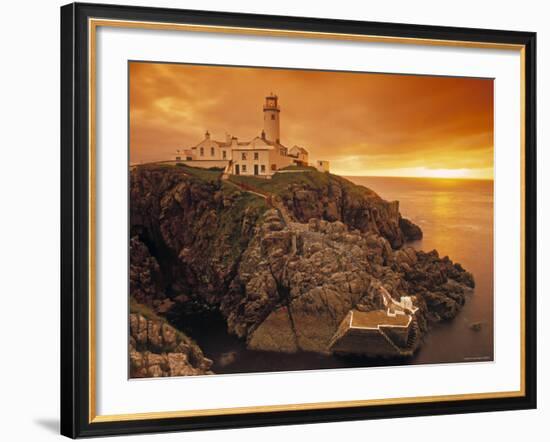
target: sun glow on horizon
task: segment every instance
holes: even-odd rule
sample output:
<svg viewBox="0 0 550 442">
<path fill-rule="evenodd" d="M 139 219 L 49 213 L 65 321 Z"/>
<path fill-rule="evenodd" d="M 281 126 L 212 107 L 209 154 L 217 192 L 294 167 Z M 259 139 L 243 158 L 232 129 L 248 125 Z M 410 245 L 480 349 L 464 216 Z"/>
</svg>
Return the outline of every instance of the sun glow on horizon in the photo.
<svg viewBox="0 0 550 442">
<path fill-rule="evenodd" d="M 360 176 L 383 177 L 418 178 L 449 179 L 463 179 L 486 180 L 493 180 L 493 168 L 477 169 L 470 169 L 464 168 L 458 169 L 434 168 L 418 167 L 416 168 L 390 169 L 374 170 L 357 170 L 333 169 L 332 173 L 342 176 Z"/>
</svg>

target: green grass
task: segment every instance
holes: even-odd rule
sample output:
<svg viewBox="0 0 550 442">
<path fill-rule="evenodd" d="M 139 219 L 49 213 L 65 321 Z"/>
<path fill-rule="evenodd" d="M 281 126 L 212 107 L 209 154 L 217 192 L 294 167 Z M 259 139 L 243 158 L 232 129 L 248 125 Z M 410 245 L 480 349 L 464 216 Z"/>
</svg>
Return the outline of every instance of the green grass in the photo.
<svg viewBox="0 0 550 442">
<path fill-rule="evenodd" d="M 346 179 L 339 176 L 324 172 L 320 172 L 313 168 L 309 168 L 306 173 L 278 173 L 273 175 L 272 179 L 265 179 L 249 176 L 235 175 L 231 176 L 231 181 L 238 183 L 243 183 L 253 188 L 269 193 L 273 193 L 280 196 L 284 196 L 289 194 L 289 186 L 295 184 L 307 188 L 318 189 L 333 185 L 341 186 L 348 194 L 358 197 L 374 197 L 377 195 L 369 189 L 362 186 L 357 186 Z"/>
<path fill-rule="evenodd" d="M 186 173 L 194 177 L 207 181 L 216 181 L 220 178 L 223 173 L 223 169 L 217 168 L 209 168 L 209 169 L 194 167 L 179 163 L 177 163 L 175 167 L 181 168 Z"/>
<path fill-rule="evenodd" d="M 306 166 L 293 164 L 280 169 L 281 170 L 286 170 L 301 171 L 299 170 L 306 171 L 317 171 L 317 169 L 315 167 L 311 166 Z"/>
<path fill-rule="evenodd" d="M 283 173 L 273 175 L 272 179 L 266 179 L 249 176 L 235 175 L 231 176 L 231 180 L 238 183 L 242 183 L 265 192 L 272 193 L 280 195 L 284 193 L 288 190 L 288 186 L 292 184 L 307 184 L 314 187 L 328 183 L 328 176 L 322 176 L 322 174 L 314 172 L 309 172 L 307 173 Z"/>
</svg>

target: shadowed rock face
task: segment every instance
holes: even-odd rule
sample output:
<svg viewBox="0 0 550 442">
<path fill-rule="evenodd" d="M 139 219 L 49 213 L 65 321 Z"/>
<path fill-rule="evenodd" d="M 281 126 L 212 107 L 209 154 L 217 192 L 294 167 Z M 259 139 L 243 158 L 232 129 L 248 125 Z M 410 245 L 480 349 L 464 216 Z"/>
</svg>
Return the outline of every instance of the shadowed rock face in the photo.
<svg viewBox="0 0 550 442">
<path fill-rule="evenodd" d="M 388 203 L 371 191 L 341 178 L 325 174 L 317 183 L 312 171 L 310 183 L 291 184 L 277 192 L 272 209 L 265 200 L 221 181 L 192 178 L 177 168 L 141 167 L 131 172 L 131 297 L 168 318 L 188 309 L 215 308 L 224 315 L 229 331 L 245 340 L 249 348 L 289 353 L 300 351 L 326 352 L 331 338 L 341 321 L 350 310 L 368 311 L 382 308 L 381 285 L 396 298 L 411 295 L 416 297 L 420 333 L 427 331 L 427 322 L 453 318 L 464 303 L 464 292 L 474 286 L 472 275 L 447 258 L 440 258 L 436 251 L 425 253 L 403 246 L 404 240 L 421 238 L 421 229 L 399 215 L 398 202 Z"/>
<path fill-rule="evenodd" d="M 130 254 L 131 258 L 129 276 L 130 292 L 136 301 L 143 304 L 152 305 L 155 300 L 161 300 L 165 298 L 162 288 L 162 275 L 160 267 L 156 259 L 150 254 L 146 245 L 136 236 L 130 239 Z"/>
<path fill-rule="evenodd" d="M 419 240 L 423 238 L 423 233 L 419 226 L 416 225 L 409 220 L 400 216 L 398 221 L 400 229 L 404 236 L 406 241 L 410 241 Z"/>
</svg>

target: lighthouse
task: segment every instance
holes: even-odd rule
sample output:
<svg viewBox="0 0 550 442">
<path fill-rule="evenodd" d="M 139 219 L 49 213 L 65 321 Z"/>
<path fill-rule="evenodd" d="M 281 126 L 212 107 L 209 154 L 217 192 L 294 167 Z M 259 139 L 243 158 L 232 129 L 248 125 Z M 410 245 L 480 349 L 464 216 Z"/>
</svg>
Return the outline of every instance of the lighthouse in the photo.
<svg viewBox="0 0 550 442">
<path fill-rule="evenodd" d="M 236 175 L 253 176 L 261 178 L 270 178 L 278 171 L 293 165 L 302 167 L 309 166 L 309 151 L 303 147 L 295 145 L 290 149 L 281 143 L 280 134 L 280 110 L 277 96 L 272 91 L 265 99 L 263 106 L 264 125 L 261 133 L 248 140 L 239 139 L 226 133 L 224 141 L 213 138 L 208 130 L 205 134 L 203 140 L 194 146 L 184 151 L 186 160 L 182 160 L 182 155 L 178 152 L 176 156 L 176 162 L 202 168 L 223 168 L 226 177 L 232 174 Z M 328 162 L 319 160 L 318 170 L 328 172 Z"/>
<path fill-rule="evenodd" d="M 272 93 L 265 98 L 265 103 L 263 108 L 264 116 L 264 128 L 265 138 L 269 141 L 279 144 L 280 142 L 280 109 L 278 105 L 278 97 Z"/>
</svg>

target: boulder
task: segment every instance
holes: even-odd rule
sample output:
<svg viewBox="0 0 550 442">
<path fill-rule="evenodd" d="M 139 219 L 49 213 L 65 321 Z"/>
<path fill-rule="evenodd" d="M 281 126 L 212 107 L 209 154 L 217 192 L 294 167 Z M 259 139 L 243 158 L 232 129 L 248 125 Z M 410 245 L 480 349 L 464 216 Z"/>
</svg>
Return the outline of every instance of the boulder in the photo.
<svg viewBox="0 0 550 442">
<path fill-rule="evenodd" d="M 160 319 L 149 319 L 139 313 L 130 313 L 129 357 L 130 373 L 131 378 L 200 375 L 211 374 L 212 361 L 205 357 L 198 345 L 188 337 Z"/>
</svg>

